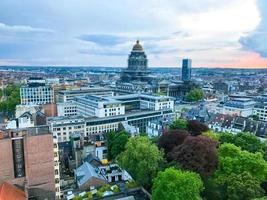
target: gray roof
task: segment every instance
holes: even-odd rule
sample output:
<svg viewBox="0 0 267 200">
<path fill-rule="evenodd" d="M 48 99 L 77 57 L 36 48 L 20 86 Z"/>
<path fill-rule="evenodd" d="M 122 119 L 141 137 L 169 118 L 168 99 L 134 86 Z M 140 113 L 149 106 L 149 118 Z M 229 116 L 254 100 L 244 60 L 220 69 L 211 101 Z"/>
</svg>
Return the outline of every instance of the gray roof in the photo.
<svg viewBox="0 0 267 200">
<path fill-rule="evenodd" d="M 89 180 L 92 178 L 95 178 L 100 179 L 104 181 L 106 181 L 104 177 L 100 174 L 100 170 L 98 174 L 98 169 L 94 167 L 87 162 L 84 162 L 80 167 L 75 170 L 75 175 L 77 179 L 77 183 L 79 187 L 83 185 Z"/>
</svg>

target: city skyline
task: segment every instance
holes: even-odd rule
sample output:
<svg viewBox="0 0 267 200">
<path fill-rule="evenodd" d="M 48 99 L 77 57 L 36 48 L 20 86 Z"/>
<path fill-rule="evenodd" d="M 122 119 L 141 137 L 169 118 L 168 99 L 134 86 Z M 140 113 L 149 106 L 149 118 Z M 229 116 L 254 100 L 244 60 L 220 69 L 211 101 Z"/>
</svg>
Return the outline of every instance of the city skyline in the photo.
<svg viewBox="0 0 267 200">
<path fill-rule="evenodd" d="M 267 2 L 263 0 L 225 0 L 221 1 L 205 0 L 200 3 L 195 0 L 171 1 L 156 1 L 148 0 L 144 2 L 131 0 L 126 2 L 116 1 L 112 2 L 84 1 L 80 0 L 76 1 L 72 0 L 67 2 L 62 0 L 55 2 L 51 0 L 36 2 L 32 0 L 28 0 L 22 3 L 14 0 L 1 0 L 0 5 L 0 65 L 31 65 L 98 66 L 112 66 L 125 67 L 128 54 L 135 40 L 139 39 L 147 53 L 150 67 L 164 66 L 169 67 L 180 67 L 182 58 L 188 57 L 193 60 L 193 67 L 227 67 L 250 68 L 267 68 L 267 49 L 264 45 L 267 40 L 266 31 L 267 11 Z"/>
</svg>

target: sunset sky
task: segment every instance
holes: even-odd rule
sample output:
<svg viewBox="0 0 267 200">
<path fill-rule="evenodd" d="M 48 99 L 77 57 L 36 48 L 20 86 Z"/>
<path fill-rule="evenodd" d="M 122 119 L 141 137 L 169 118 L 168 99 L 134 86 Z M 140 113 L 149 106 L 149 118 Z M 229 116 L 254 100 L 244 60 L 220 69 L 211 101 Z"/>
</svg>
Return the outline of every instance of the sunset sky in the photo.
<svg viewBox="0 0 267 200">
<path fill-rule="evenodd" d="M 127 57 L 136 39 L 140 40 L 148 56 L 150 67 L 180 67 L 182 58 L 187 57 L 192 58 L 194 67 L 226 67 L 267 68 L 267 0 L 112 0 L 108 1 L 94 0 L 0 0 L 0 65 L 51 65 L 86 66 L 117 66 L 122 67 L 126 66 Z"/>
</svg>

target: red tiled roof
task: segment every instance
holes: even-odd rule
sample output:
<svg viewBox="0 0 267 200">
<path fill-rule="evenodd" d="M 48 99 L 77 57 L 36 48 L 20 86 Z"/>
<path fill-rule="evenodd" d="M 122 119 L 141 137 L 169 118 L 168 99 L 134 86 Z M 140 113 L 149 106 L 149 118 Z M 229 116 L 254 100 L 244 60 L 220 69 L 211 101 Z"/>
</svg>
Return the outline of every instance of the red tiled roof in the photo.
<svg viewBox="0 0 267 200">
<path fill-rule="evenodd" d="M 25 193 L 21 190 L 10 184 L 6 182 L 2 182 L 4 183 L 0 184 L 0 200 L 25 200 L 26 198 L 26 197 Z"/>
</svg>

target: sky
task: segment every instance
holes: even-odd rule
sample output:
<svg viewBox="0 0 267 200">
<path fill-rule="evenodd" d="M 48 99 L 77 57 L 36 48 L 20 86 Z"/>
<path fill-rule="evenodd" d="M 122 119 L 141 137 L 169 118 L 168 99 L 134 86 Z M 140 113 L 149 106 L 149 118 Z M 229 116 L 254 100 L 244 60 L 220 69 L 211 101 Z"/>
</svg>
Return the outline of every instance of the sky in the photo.
<svg viewBox="0 0 267 200">
<path fill-rule="evenodd" d="M 226 67 L 249 68 L 267 68 L 267 0 L 261 0 L 124 0 L 25 0 L 0 0 L 0 65 L 70 66 L 112 66 L 125 67 L 127 63 L 127 57 L 135 41 L 139 39 L 147 54 L 150 67 L 180 67 L 182 58 L 192 58 L 194 67 Z"/>
</svg>

